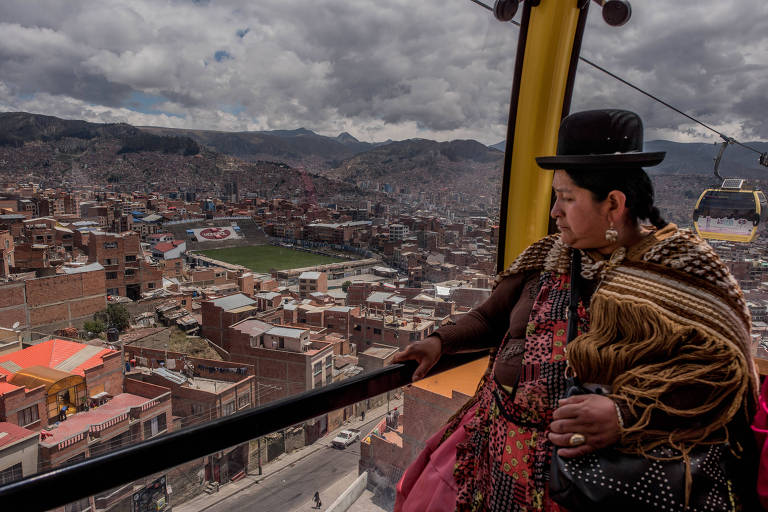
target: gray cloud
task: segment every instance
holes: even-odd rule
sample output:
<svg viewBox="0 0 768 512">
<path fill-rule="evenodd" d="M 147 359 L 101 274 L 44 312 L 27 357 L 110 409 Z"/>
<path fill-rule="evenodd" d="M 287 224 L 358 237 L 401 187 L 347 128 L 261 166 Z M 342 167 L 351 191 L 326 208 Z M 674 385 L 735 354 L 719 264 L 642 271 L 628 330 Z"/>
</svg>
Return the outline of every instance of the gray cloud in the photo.
<svg viewBox="0 0 768 512">
<path fill-rule="evenodd" d="M 73 118 L 227 130 L 293 128 L 301 126 L 332 135 L 344 130 L 366 140 L 399 139 L 417 136 L 443 139 L 472 137 L 490 144 L 504 138 L 517 35 L 515 27 L 494 21 L 492 14 L 467 0 L 449 2 L 393 0 L 387 2 L 324 0 L 279 0 L 202 2 L 138 0 L 72 1 L 4 0 L 0 6 L 0 71 L 0 110 L 20 109 Z M 762 0 L 742 0 L 738 3 L 709 0 L 680 0 L 672 4 L 658 0 L 634 1 L 632 20 L 622 28 L 608 27 L 593 4 L 581 53 L 717 128 L 743 139 L 768 139 L 768 125 L 764 122 L 766 69 L 761 59 L 768 49 L 768 5 Z M 638 110 L 645 119 L 649 139 L 705 140 L 712 135 L 684 118 L 581 63 L 572 109 L 617 106 Z"/>
</svg>

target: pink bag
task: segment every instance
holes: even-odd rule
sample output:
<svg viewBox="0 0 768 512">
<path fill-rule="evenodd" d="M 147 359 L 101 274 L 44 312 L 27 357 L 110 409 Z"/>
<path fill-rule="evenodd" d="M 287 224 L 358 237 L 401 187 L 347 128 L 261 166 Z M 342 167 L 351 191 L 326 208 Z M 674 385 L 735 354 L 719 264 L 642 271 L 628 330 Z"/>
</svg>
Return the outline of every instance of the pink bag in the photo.
<svg viewBox="0 0 768 512">
<path fill-rule="evenodd" d="M 760 452 L 760 457 L 757 484 L 757 491 L 760 502 L 764 508 L 768 509 L 768 405 L 768 378 L 766 378 L 763 384 L 760 396 L 758 408 L 752 427 L 756 437 L 758 449 Z"/>
</svg>

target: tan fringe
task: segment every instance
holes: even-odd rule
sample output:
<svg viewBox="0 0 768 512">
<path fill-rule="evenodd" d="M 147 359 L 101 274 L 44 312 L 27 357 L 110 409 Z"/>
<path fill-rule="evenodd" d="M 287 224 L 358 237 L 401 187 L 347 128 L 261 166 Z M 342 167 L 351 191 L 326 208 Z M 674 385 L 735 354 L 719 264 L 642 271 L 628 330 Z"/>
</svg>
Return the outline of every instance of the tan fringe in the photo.
<svg viewBox="0 0 768 512">
<path fill-rule="evenodd" d="M 598 293 L 593 297 L 590 309 L 590 330 L 569 343 L 567 352 L 569 364 L 582 382 L 608 383 L 612 386 L 612 398 L 625 402 L 636 422 L 624 426 L 621 435 L 622 451 L 648 456 L 648 451 L 663 444 L 681 451 L 686 467 L 686 505 L 690 492 L 691 479 L 688 454 L 694 445 L 722 442 L 729 438 L 728 425 L 741 410 L 749 424 L 757 389 L 747 359 L 741 348 L 731 340 L 706 335 L 694 326 L 673 322 L 657 308 L 631 299 L 604 298 Z M 706 416 L 708 423 L 694 428 L 679 428 L 670 432 L 649 428 L 654 412 L 684 419 Z M 679 408 L 665 400 L 693 384 L 702 388 L 702 405 L 689 408 Z"/>
</svg>

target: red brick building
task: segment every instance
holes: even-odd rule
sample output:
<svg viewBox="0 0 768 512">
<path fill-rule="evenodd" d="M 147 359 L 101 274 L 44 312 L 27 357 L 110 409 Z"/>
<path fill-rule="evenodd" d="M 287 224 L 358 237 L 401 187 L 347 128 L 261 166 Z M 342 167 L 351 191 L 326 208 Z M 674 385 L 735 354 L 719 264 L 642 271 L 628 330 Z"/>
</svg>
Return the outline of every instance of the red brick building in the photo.
<svg viewBox="0 0 768 512">
<path fill-rule="evenodd" d="M 73 462 L 104 453 L 169 432 L 173 429 L 170 392 L 166 392 L 151 398 L 127 393 L 118 394 L 102 405 L 69 417 L 66 421 L 60 422 L 56 428 L 44 431 L 41 435 L 39 456 L 40 470 L 47 470 L 68 462 Z M 112 495 L 104 505 L 108 506 L 129 497 L 132 491 L 131 485 L 120 495 Z M 97 496 L 96 499 L 103 501 L 103 497 Z"/>
<path fill-rule="evenodd" d="M 325 272 L 308 271 L 300 274 L 298 279 L 299 281 L 299 293 L 302 298 L 306 297 L 315 292 L 328 292 L 327 276 Z"/>
<path fill-rule="evenodd" d="M 417 457 L 430 437 L 442 428 L 450 417 L 472 396 L 487 365 L 487 359 L 482 359 L 423 380 L 404 388 L 403 395 L 404 401 L 397 425 L 387 425 L 384 420 L 361 441 L 360 470 L 369 472 L 368 488 L 373 489 L 393 489 L 409 464 Z"/>
<path fill-rule="evenodd" d="M 25 349 L 0 356 L 0 412 L 0 421 L 12 422 L 33 430 L 38 430 L 57 420 L 64 406 L 68 415 L 86 408 L 89 398 L 103 393 L 112 397 L 123 391 L 123 379 L 121 353 L 106 348 L 57 339 L 52 339 Z"/>
<path fill-rule="evenodd" d="M 0 283 L 0 326 L 11 327 L 18 321 L 20 330 L 35 330 L 49 332 L 63 327 L 78 326 L 106 307 L 106 298 L 104 293 L 105 273 L 103 267 L 90 265 L 79 269 L 68 269 L 66 274 Z"/>
<path fill-rule="evenodd" d="M 99 262 L 105 268 L 106 290 L 107 295 L 125 296 L 134 300 L 140 299 L 142 294 L 162 287 L 162 269 L 153 264 L 149 264 L 143 257 L 140 245 L 140 238 L 137 233 L 130 231 L 121 233 L 90 232 L 88 243 L 88 262 Z"/>
<path fill-rule="evenodd" d="M 260 404 L 296 394 L 331 383 L 333 366 L 333 343 L 311 340 L 309 329 L 303 329 L 275 326 L 250 318 L 229 327 L 224 348 L 229 351 L 232 360 L 254 366 L 256 384 L 259 389 L 268 389 L 270 393 L 259 393 L 257 403 Z"/>
<path fill-rule="evenodd" d="M 226 344 L 226 336 L 228 327 L 252 315 L 258 311 L 255 301 L 244 294 L 240 293 L 201 302 L 201 309 L 202 319 L 201 330 L 201 334 L 217 344 L 222 345 Z"/>
</svg>

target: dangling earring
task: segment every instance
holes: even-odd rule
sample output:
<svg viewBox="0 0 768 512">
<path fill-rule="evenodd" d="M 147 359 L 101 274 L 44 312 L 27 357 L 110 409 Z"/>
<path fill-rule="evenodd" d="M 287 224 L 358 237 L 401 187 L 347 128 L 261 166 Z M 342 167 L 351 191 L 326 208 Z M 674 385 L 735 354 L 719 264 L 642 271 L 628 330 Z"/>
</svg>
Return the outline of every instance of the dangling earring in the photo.
<svg viewBox="0 0 768 512">
<path fill-rule="evenodd" d="M 614 243 L 618 241 L 618 232 L 615 228 L 613 222 L 611 222 L 610 226 L 605 232 L 605 239 L 610 243 Z"/>
</svg>

